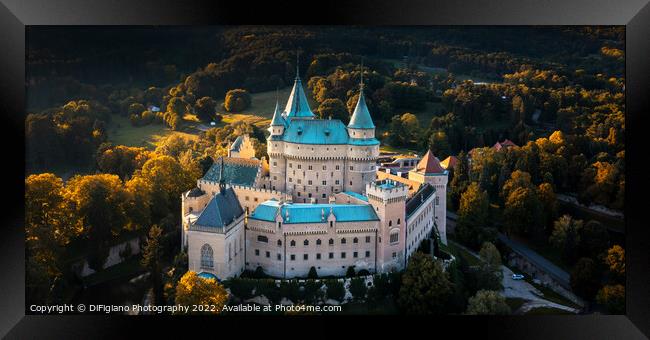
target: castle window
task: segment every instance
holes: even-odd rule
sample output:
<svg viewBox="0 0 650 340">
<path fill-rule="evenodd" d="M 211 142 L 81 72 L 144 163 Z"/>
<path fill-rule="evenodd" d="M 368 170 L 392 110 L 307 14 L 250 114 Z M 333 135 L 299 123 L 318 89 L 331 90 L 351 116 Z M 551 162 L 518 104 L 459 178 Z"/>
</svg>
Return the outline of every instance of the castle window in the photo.
<svg viewBox="0 0 650 340">
<path fill-rule="evenodd" d="M 398 225 L 401 224 L 401 220 L 402 219 L 398 218 L 397 223 Z"/>
<path fill-rule="evenodd" d="M 304 261 L 308 260 L 308 254 L 304 254 L 303 256 L 303 260 L 306 260 Z"/>
<path fill-rule="evenodd" d="M 316 259 L 319 260 L 321 259 L 321 254 L 319 253 L 316 254 Z"/>
<path fill-rule="evenodd" d="M 358 252 L 354 251 L 356 252 L 353 252 L 353 256 L 354 258 L 358 258 Z"/>
<path fill-rule="evenodd" d="M 309 165 L 308 168 L 308 170 L 312 170 L 313 169 L 312 165 Z"/>
<path fill-rule="evenodd" d="M 347 243 L 346 238 L 342 238 L 341 240 L 341 244 L 346 244 Z"/>
<path fill-rule="evenodd" d="M 266 254 L 266 258 L 270 258 L 270 252 L 268 251 L 266 251 L 265 256 Z"/>
<path fill-rule="evenodd" d="M 397 253 L 395 252 L 393 252 L 392 255 L 393 258 L 396 258 L 397 257 Z"/>
<path fill-rule="evenodd" d="M 301 169 L 301 164 L 298 164 L 297 167 L 299 169 Z"/>
<path fill-rule="evenodd" d="M 336 185 L 340 185 L 340 181 L 338 180 L 336 180 L 335 183 Z"/>
<path fill-rule="evenodd" d="M 290 246 L 295 247 L 296 243 L 295 240 L 293 240 L 290 242 Z"/>
<path fill-rule="evenodd" d="M 334 241 L 331 237 L 329 240 L 329 245 L 333 245 L 334 243 Z"/>
<path fill-rule="evenodd" d="M 191 207 L 189 207 L 189 212 L 192 213 L 193 212 L 193 208 Z"/>
<path fill-rule="evenodd" d="M 312 193 L 308 193 L 308 197 L 311 198 L 312 197 Z"/>
<path fill-rule="evenodd" d="M 344 252 L 341 253 L 341 258 L 344 259 L 346 258 L 346 253 Z"/>
<path fill-rule="evenodd" d="M 255 255 L 258 256 L 259 256 L 259 252 L 260 254 L 259 249 L 255 249 Z"/>
<path fill-rule="evenodd" d="M 333 227 L 333 221 L 330 221 L 330 227 Z M 330 244 L 331 244 L 331 243 L 330 242 Z"/>
<path fill-rule="evenodd" d="M 277 166 L 277 162 L 274 161 L 273 164 L 274 167 Z"/>
<path fill-rule="evenodd" d="M 290 257 L 291 261 L 295 261 L 295 256 L 293 253 Z"/>
<path fill-rule="evenodd" d="M 289 168 L 292 168 L 292 164 L 293 163 L 289 162 Z"/>
<path fill-rule="evenodd" d="M 324 199 L 326 198 L 326 194 L 324 192 L 322 195 L 323 200 Z"/>
<path fill-rule="evenodd" d="M 281 228 L 282 226 L 282 222 L 278 222 L 277 226 L 279 227 L 277 228 Z M 281 241 L 279 239 L 278 242 L 279 240 L 279 245 L 281 245 Z"/>
<path fill-rule="evenodd" d="M 301 192 L 298 192 L 298 195 L 296 196 L 301 197 Z"/>
<path fill-rule="evenodd" d="M 356 238 L 353 238 L 353 243 L 356 244 L 358 243 L 358 238 L 354 237 Z"/>
<path fill-rule="evenodd" d="M 371 239 L 371 237 L 370 236 L 366 236 L 365 241 L 366 239 L 366 243 L 370 243 Z"/>
<path fill-rule="evenodd" d="M 436 196 L 435 201 L 436 203 L 434 204 L 439 205 L 439 197 Z"/>
<path fill-rule="evenodd" d="M 370 251 L 366 251 L 365 253 L 365 257 L 368 257 L 366 258 L 370 257 Z"/>
<path fill-rule="evenodd" d="M 322 181 L 322 185 L 327 185 L 327 181 Z"/>
<path fill-rule="evenodd" d="M 322 168 L 322 170 L 326 170 L 327 169 L 326 165 L 323 165 Z"/>
<path fill-rule="evenodd" d="M 316 240 L 316 245 L 321 245 L 321 240 L 319 239 Z"/>
<path fill-rule="evenodd" d="M 280 240 L 277 241 L 277 246 L 282 246 L 282 241 Z"/>
<path fill-rule="evenodd" d="M 214 266 L 213 255 L 213 251 L 210 245 L 206 244 L 204 244 L 201 249 L 201 268 L 205 268 L 212 269 Z"/>
<path fill-rule="evenodd" d="M 387 225 L 392 226 L 392 220 L 389 220 L 389 224 Z"/>
<path fill-rule="evenodd" d="M 277 260 L 280 261 L 281 261 L 282 258 L 280 253 L 278 253 L 277 256 Z"/>
<path fill-rule="evenodd" d="M 304 240 L 303 244 L 305 245 L 303 246 L 308 246 L 309 244 L 309 240 L 305 239 L 307 240 Z"/>
<path fill-rule="evenodd" d="M 333 259 L 334 258 L 334 254 L 335 253 L 331 252 L 329 254 L 329 259 Z"/>
<path fill-rule="evenodd" d="M 352 185 L 352 181 L 350 181 L 350 185 Z"/>
<path fill-rule="evenodd" d="M 272 186 L 272 190 L 276 190 L 276 187 L 274 186 Z"/>
<path fill-rule="evenodd" d="M 273 179 L 276 180 L 277 180 L 277 176 L 273 176 Z"/>
<path fill-rule="evenodd" d="M 335 168 L 336 170 L 340 170 L 340 166 L 338 165 L 336 165 Z"/>
<path fill-rule="evenodd" d="M 350 166 L 350 170 L 354 170 L 354 167 L 352 166 Z"/>
<path fill-rule="evenodd" d="M 259 243 L 260 242 L 268 243 L 268 237 L 263 235 L 258 235 L 257 239 Z"/>
<path fill-rule="evenodd" d="M 312 180 L 308 180 L 308 185 L 312 185 Z"/>
<path fill-rule="evenodd" d="M 396 243 L 399 241 L 399 231 L 396 230 L 396 231 L 391 232 L 389 241 L 390 241 L 391 244 Z"/>
</svg>

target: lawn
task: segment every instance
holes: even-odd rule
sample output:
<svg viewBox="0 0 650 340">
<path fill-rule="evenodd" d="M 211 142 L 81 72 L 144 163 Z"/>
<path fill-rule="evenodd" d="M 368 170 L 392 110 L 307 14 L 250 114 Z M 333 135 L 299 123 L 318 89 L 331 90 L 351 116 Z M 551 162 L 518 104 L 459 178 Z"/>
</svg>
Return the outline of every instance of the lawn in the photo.
<svg viewBox="0 0 650 340">
<path fill-rule="evenodd" d="M 162 138 L 173 134 L 180 135 L 187 138 L 194 139 L 198 138 L 198 130 L 192 129 L 196 123 L 190 115 L 185 119 L 187 123 L 183 131 L 174 131 L 162 124 L 150 124 L 145 126 L 137 127 L 133 126 L 127 117 L 116 115 L 112 115 L 110 123 L 108 127 L 108 140 L 114 144 L 121 145 L 141 147 L 145 147 L 150 149 L 154 149 L 158 141 Z"/>
<path fill-rule="evenodd" d="M 563 296 L 549 288 L 542 285 L 539 285 L 533 282 L 530 276 L 526 275 L 525 278 L 526 281 L 542 292 L 541 298 L 559 304 L 578 309 L 583 308 L 569 300 Z"/>
<path fill-rule="evenodd" d="M 91 286 L 112 280 L 124 277 L 132 277 L 145 271 L 140 263 L 140 256 L 133 256 L 132 258 L 98 272 L 91 274 L 83 279 L 87 286 Z"/>
</svg>

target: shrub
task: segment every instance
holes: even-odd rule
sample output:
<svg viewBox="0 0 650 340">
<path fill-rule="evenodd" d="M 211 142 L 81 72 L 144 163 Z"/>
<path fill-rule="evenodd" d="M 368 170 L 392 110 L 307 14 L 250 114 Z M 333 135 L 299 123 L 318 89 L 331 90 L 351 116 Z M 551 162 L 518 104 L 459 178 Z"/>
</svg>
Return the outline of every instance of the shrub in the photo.
<svg viewBox="0 0 650 340">
<path fill-rule="evenodd" d="M 242 89 L 234 89 L 227 92 L 224 103 L 224 109 L 229 112 L 240 112 L 248 108 L 251 104 L 251 96 L 246 90 Z"/>
<path fill-rule="evenodd" d="M 330 300 L 331 299 L 339 301 L 342 301 L 345 295 L 345 289 L 343 283 L 338 281 L 339 280 L 330 280 L 327 284 L 327 296 Z"/>
<path fill-rule="evenodd" d="M 359 277 L 351 280 L 350 287 L 350 291 L 352 295 L 355 300 L 363 300 L 365 297 L 368 289 L 365 283 L 365 279 Z"/>
</svg>

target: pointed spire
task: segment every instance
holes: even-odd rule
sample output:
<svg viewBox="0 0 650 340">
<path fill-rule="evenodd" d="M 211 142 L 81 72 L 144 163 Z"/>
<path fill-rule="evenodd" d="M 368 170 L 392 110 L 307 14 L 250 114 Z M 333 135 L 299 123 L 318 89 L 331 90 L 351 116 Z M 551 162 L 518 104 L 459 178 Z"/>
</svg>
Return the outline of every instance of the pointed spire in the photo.
<svg viewBox="0 0 650 340">
<path fill-rule="evenodd" d="M 219 159 L 221 160 L 220 168 L 219 181 L 219 185 L 220 191 L 222 194 L 225 190 L 224 168 L 224 160 L 223 156 Z"/>
<path fill-rule="evenodd" d="M 287 123 L 283 117 L 281 111 L 280 113 L 279 103 L 278 92 L 276 88 L 276 103 L 271 123 L 271 126 L 283 126 Z"/>
<path fill-rule="evenodd" d="M 446 169 L 442 168 L 442 167 L 438 158 L 434 156 L 430 149 L 427 152 L 417 165 L 415 169 L 417 171 L 425 174 L 444 173 Z"/>
<path fill-rule="evenodd" d="M 298 49 L 296 51 L 296 79 L 299 79 L 299 53 L 300 53 Z"/>
<path fill-rule="evenodd" d="M 352 115 L 349 123 L 347 128 L 364 129 L 374 129 L 375 127 L 367 107 L 364 94 L 363 71 L 363 59 L 361 69 L 362 67 L 360 82 L 360 90 L 358 102 Z"/>
<path fill-rule="evenodd" d="M 288 100 L 284 111 L 284 115 L 288 118 L 312 118 L 315 116 L 310 108 L 299 77 L 298 68 L 298 51 L 297 51 L 296 74 L 296 78 L 290 95 Z"/>
</svg>

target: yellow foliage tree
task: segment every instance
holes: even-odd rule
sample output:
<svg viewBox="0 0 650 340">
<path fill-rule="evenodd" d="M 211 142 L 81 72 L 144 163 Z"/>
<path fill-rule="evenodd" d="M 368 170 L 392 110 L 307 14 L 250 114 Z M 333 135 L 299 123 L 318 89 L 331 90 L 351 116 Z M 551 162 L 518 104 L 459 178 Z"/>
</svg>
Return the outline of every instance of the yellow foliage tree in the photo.
<svg viewBox="0 0 650 340">
<path fill-rule="evenodd" d="M 615 245 L 609 249 L 605 258 L 605 263 L 613 274 L 620 276 L 625 276 L 625 250 L 619 245 Z"/>
<path fill-rule="evenodd" d="M 203 312 L 218 314 L 221 312 L 228 299 L 228 294 L 224 287 L 211 278 L 209 279 L 199 277 L 197 273 L 192 271 L 188 271 L 181 278 L 176 288 L 176 296 L 175 303 L 181 305 L 190 306 L 190 312 L 192 305 L 199 305 L 210 306 Z M 211 307 L 216 305 L 216 309 Z"/>
</svg>

